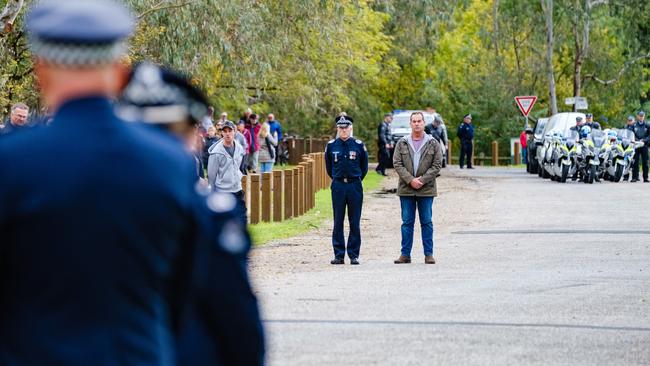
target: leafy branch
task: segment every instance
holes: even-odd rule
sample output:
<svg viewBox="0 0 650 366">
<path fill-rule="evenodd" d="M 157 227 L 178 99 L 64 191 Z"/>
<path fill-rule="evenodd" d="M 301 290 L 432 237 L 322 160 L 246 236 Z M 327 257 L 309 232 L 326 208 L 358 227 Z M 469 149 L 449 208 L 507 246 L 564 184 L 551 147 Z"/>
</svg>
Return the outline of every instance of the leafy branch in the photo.
<svg viewBox="0 0 650 366">
<path fill-rule="evenodd" d="M 137 19 L 141 19 L 150 14 L 155 12 L 172 9 L 184 7 L 188 5 L 193 3 L 193 1 L 188 1 L 183 3 L 177 4 L 169 4 L 165 5 L 165 1 L 160 1 L 155 5 L 151 8 L 138 15 Z"/>
</svg>

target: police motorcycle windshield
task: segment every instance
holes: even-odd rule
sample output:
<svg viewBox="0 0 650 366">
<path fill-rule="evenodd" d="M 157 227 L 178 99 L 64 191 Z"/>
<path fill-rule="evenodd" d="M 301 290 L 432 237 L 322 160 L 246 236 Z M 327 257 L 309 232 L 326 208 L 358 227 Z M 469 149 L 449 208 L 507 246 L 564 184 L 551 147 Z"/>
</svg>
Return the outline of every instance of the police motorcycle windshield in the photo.
<svg viewBox="0 0 650 366">
<path fill-rule="evenodd" d="M 591 138 L 596 148 L 599 148 L 603 146 L 606 140 L 606 136 L 602 130 L 594 129 L 591 133 Z"/>
<path fill-rule="evenodd" d="M 623 147 L 627 148 L 627 147 L 634 139 L 634 135 L 632 131 L 628 129 L 619 129 L 617 132 L 617 136 L 618 140 L 622 143 Z"/>
<path fill-rule="evenodd" d="M 574 130 L 569 130 L 568 132 L 564 134 L 564 139 L 568 147 L 573 147 L 578 139 L 578 132 Z"/>
</svg>

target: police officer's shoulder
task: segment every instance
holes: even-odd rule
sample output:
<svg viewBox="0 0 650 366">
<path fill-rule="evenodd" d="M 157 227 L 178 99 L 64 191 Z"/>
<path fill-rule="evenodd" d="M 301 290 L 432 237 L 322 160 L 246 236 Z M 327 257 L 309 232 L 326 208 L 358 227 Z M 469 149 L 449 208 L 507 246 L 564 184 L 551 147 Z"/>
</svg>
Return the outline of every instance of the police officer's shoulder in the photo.
<svg viewBox="0 0 650 366">
<path fill-rule="evenodd" d="M 239 208 L 237 204 L 237 199 L 233 194 L 221 192 L 217 192 L 204 196 L 205 201 L 205 205 L 210 212 L 212 224 L 215 226 L 215 229 L 218 234 L 217 238 L 217 248 L 233 255 L 240 255 L 245 254 L 248 249 L 250 240 L 241 222 Z"/>
<path fill-rule="evenodd" d="M 328 145 L 332 144 L 337 140 L 335 139 L 331 139 L 328 143 Z"/>
<path fill-rule="evenodd" d="M 5 157 L 11 160 L 17 160 L 24 156 L 33 154 L 38 152 L 39 148 L 44 147 L 43 143 L 46 145 L 51 141 L 48 129 L 49 127 L 40 125 L 13 132 L 0 137 L 0 157 Z"/>
<path fill-rule="evenodd" d="M 140 154 L 149 154 L 155 157 L 157 163 L 164 164 L 164 163 L 185 166 L 189 163 L 192 167 L 194 164 L 193 159 L 189 153 L 187 153 L 183 146 L 182 141 L 173 135 L 157 127 L 138 123 L 129 123 L 123 122 L 123 126 L 129 133 L 132 140 L 129 146 L 135 151 Z"/>
<path fill-rule="evenodd" d="M 359 139 L 355 139 L 355 143 L 360 144 L 358 145 L 362 145 L 364 144 L 363 141 Z"/>
</svg>

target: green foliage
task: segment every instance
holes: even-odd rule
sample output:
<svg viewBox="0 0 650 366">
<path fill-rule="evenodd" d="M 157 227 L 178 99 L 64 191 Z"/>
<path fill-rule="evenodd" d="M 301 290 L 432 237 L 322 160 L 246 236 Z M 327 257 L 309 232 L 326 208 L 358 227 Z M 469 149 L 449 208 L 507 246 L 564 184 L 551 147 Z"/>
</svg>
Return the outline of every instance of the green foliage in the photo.
<svg viewBox="0 0 650 366">
<path fill-rule="evenodd" d="M 130 44 L 131 61 L 150 60 L 184 71 L 205 90 L 218 111 L 227 111 L 234 120 L 249 106 L 259 113 L 274 112 L 290 134 L 321 136 L 334 134 L 332 118 L 343 110 L 355 118 L 355 135 L 374 147 L 376 127 L 384 112 L 396 109 L 416 109 L 433 106 L 444 116 L 452 138 L 463 114 L 472 113 L 476 119 L 478 151 L 487 151 L 492 140 L 497 139 L 506 150 L 508 138 L 518 135 L 524 124 L 512 98 L 516 95 L 535 94 L 540 98 L 532 113 L 532 119 L 549 114 L 548 85 L 545 72 L 545 25 L 539 1 L 498 0 L 178 0 L 126 0 L 139 19 L 138 29 Z M 554 65 L 560 110 L 569 110 L 562 102 L 573 94 L 573 74 L 575 50 L 574 25 L 588 17 L 591 25 L 589 49 L 582 68 L 582 95 L 587 97 L 593 114 L 607 125 L 620 125 L 625 116 L 650 104 L 650 58 L 640 57 L 650 53 L 650 3 L 631 0 L 621 0 L 596 6 L 588 15 L 583 11 L 584 1 L 555 0 L 554 17 L 555 36 Z M 0 112 L 6 112 L 11 102 L 26 101 L 32 105 L 38 104 L 31 63 L 22 27 L 23 11 L 13 32 L 0 37 Z M 605 86 L 600 81 L 613 81 Z"/>
</svg>

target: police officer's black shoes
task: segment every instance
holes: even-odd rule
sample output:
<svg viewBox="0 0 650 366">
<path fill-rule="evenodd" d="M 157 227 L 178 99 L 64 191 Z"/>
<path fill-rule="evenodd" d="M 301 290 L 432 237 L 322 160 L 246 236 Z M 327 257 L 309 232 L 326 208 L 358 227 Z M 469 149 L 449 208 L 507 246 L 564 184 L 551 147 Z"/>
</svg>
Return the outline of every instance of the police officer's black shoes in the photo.
<svg viewBox="0 0 650 366">
<path fill-rule="evenodd" d="M 360 264 L 358 258 L 351 258 L 350 260 L 350 264 L 353 265 L 358 265 Z"/>
<path fill-rule="evenodd" d="M 639 179 L 635 178 L 634 178 L 629 182 L 634 183 L 639 181 Z"/>
<path fill-rule="evenodd" d="M 393 262 L 396 264 L 402 264 L 411 263 L 411 257 L 409 256 L 400 255 L 400 257 L 396 260 Z"/>
<path fill-rule="evenodd" d="M 331 262 L 332 265 L 340 265 L 344 264 L 344 259 L 342 258 L 334 258 Z"/>
</svg>

